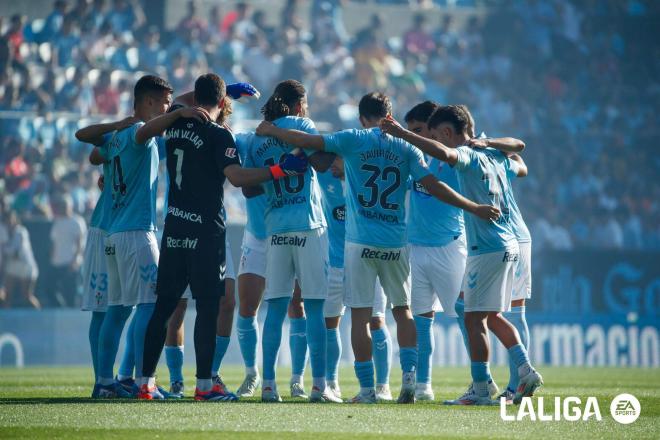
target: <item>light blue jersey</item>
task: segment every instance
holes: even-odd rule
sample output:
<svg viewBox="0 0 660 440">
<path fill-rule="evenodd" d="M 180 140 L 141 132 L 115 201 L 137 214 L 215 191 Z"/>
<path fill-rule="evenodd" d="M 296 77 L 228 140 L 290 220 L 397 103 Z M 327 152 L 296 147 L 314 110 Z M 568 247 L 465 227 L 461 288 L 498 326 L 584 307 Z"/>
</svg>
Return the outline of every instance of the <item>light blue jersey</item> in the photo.
<svg viewBox="0 0 660 440">
<path fill-rule="evenodd" d="M 306 231 L 326 226 L 322 210 L 320 190 L 315 171 L 310 167 L 304 175 L 294 176 L 276 180 L 272 180 L 263 184 L 266 200 L 265 219 L 266 231 L 268 235 L 279 233 Z M 283 156 L 290 152 L 293 148 L 273 137 L 258 136 L 254 134 L 247 134 L 244 139 L 247 151 L 245 163 L 247 167 L 259 167 L 272 166 L 280 162 Z M 280 128 L 298 130 L 313 134 L 318 133 L 311 119 L 288 116 L 276 119 L 273 123 Z"/>
<path fill-rule="evenodd" d="M 509 203 L 511 222 L 512 229 L 519 243 L 531 242 L 531 235 L 527 226 L 523 218 L 514 196 L 511 184 L 512 180 L 517 178 L 517 175 L 519 166 L 517 162 L 511 160 L 511 166 L 507 173 L 509 179 L 507 199 Z"/>
<path fill-rule="evenodd" d="M 458 160 L 455 166 L 462 195 L 478 204 L 492 205 L 500 209 L 501 215 L 497 221 L 489 221 L 481 219 L 473 215 L 467 215 L 465 219 L 468 250 L 468 255 L 476 255 L 504 250 L 508 248 L 517 246 L 517 240 L 512 229 L 510 214 L 511 207 L 507 199 L 507 195 L 510 191 L 508 175 L 511 171 L 511 160 L 494 149 L 473 149 L 466 146 L 462 146 L 455 149 L 458 154 Z"/>
<path fill-rule="evenodd" d="M 245 228 L 249 232 L 257 239 L 262 240 L 267 238 L 265 219 L 265 215 L 267 203 L 266 194 L 257 196 L 246 199 L 247 221 Z M 235 134 L 235 141 L 242 163 L 247 163 L 248 144 L 251 134 L 243 133 Z"/>
<path fill-rule="evenodd" d="M 337 268 L 344 268 L 344 254 L 346 211 L 346 201 L 343 186 L 341 179 L 334 177 L 330 171 L 326 171 L 325 173 L 317 173 L 323 196 L 323 209 L 328 228 L 329 254 L 329 266 Z"/>
<path fill-rule="evenodd" d="M 152 231 L 156 230 L 156 203 L 158 176 L 158 164 L 159 158 L 157 141 L 153 138 L 149 139 L 144 145 L 137 144 L 135 140 L 136 131 L 145 123 L 139 122 L 132 126 L 116 133 L 110 143 L 108 154 L 110 162 L 110 178 L 106 180 L 105 184 L 110 186 L 112 196 L 111 217 L 108 233 L 138 230 Z"/>
<path fill-rule="evenodd" d="M 411 185 L 410 204 L 410 210 L 407 222 L 408 243 L 419 246 L 438 247 L 447 245 L 464 233 L 463 210 L 442 202 L 434 197 L 417 181 L 413 181 Z M 459 188 L 456 170 L 438 159 L 430 158 L 427 162 L 430 170 L 438 180 L 445 183 L 453 189 L 458 192 Z"/>
<path fill-rule="evenodd" d="M 104 185 L 90 219 L 90 227 L 97 228 L 103 231 L 106 231 L 109 225 L 111 217 L 112 196 L 111 191 L 111 187 L 109 183 L 110 175 L 110 166 L 108 162 L 104 162 L 102 166 L 102 170 L 104 178 Z M 102 155 L 107 158 L 108 156 L 108 149 L 112 134 L 107 134 L 103 136 L 105 142 L 99 147 Z"/>
<path fill-rule="evenodd" d="M 343 157 L 347 184 L 346 219 L 346 240 L 355 243 L 386 248 L 404 247 L 407 243 L 405 202 L 406 184 L 410 175 L 417 181 L 430 174 L 421 151 L 404 141 L 382 133 L 378 128 L 361 130 L 350 129 L 324 136 L 326 151 L 335 153 Z"/>
</svg>

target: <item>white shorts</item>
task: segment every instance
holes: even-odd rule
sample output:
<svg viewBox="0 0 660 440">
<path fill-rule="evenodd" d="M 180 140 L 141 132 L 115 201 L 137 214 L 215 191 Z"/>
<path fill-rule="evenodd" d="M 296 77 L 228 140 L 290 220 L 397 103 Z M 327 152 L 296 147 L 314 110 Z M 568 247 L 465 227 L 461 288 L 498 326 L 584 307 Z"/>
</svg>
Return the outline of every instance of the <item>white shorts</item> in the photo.
<svg viewBox="0 0 660 440">
<path fill-rule="evenodd" d="M 230 279 L 235 280 L 236 278 L 232 255 L 230 246 L 228 238 L 226 239 L 226 249 L 225 276 L 225 280 Z M 187 286 L 181 299 L 192 300 L 192 293 L 190 287 L 191 286 Z"/>
<path fill-rule="evenodd" d="M 344 272 L 344 268 L 329 267 L 328 272 L 328 296 L 324 304 L 324 317 L 328 318 L 331 317 L 343 316 L 345 311 L 345 295 L 346 291 L 345 287 Z M 372 317 L 384 317 L 388 303 L 379 279 L 377 281 L 375 287 L 374 305 L 373 306 Z"/>
<path fill-rule="evenodd" d="M 519 251 L 517 247 L 506 250 L 471 256 L 467 257 L 466 268 L 462 286 L 464 296 L 465 312 L 502 312 L 510 310 L 511 294 L 513 285 L 515 268 L 519 257 Z"/>
<path fill-rule="evenodd" d="M 245 230 L 241 247 L 241 258 L 239 264 L 239 268 L 238 275 L 249 273 L 257 275 L 263 278 L 266 276 L 266 269 L 267 239 L 258 239 L 253 234 L 246 230 Z"/>
<path fill-rule="evenodd" d="M 21 280 L 25 280 L 36 281 L 39 275 L 39 271 L 36 263 L 32 263 L 20 260 L 14 259 L 9 259 L 6 264 L 5 269 L 5 274 L 14 278 L 17 278 Z"/>
<path fill-rule="evenodd" d="M 460 293 L 466 263 L 467 253 L 464 236 L 461 236 L 445 246 L 437 247 L 411 246 L 410 255 L 412 283 L 411 311 L 415 316 L 433 311 L 443 311 L 449 317 L 456 317 L 455 308 L 455 303 Z"/>
<path fill-rule="evenodd" d="M 105 232 L 97 228 L 93 227 L 88 230 L 82 270 L 83 286 L 82 303 L 81 307 L 82 311 L 103 312 L 107 311 L 108 297 L 108 278 L 107 263 L 105 253 Z"/>
<path fill-rule="evenodd" d="M 108 278 L 108 306 L 116 305 L 133 306 L 145 303 L 156 303 L 156 297 L 155 292 L 157 276 L 159 253 L 158 243 L 153 231 L 127 231 L 115 233 L 105 238 L 105 252 L 107 260 Z"/>
<path fill-rule="evenodd" d="M 513 285 L 512 300 L 522 300 L 531 298 L 532 282 L 531 257 L 531 242 L 519 243 L 520 257 L 516 267 L 514 281 Z"/>
<path fill-rule="evenodd" d="M 266 282 L 264 300 L 283 297 L 291 297 L 294 289 L 294 280 L 297 279 L 300 286 L 303 299 L 327 299 L 328 244 L 326 231 L 323 227 L 309 231 L 275 234 L 267 239 L 267 251 Z"/>
<path fill-rule="evenodd" d="M 411 277 L 409 259 L 409 251 L 407 247 L 395 248 L 381 248 L 349 242 L 345 242 L 345 266 L 346 306 L 354 308 L 373 307 L 377 305 L 374 297 L 376 278 L 378 278 L 387 299 L 386 303 L 393 307 L 410 305 L 411 285 Z"/>
</svg>

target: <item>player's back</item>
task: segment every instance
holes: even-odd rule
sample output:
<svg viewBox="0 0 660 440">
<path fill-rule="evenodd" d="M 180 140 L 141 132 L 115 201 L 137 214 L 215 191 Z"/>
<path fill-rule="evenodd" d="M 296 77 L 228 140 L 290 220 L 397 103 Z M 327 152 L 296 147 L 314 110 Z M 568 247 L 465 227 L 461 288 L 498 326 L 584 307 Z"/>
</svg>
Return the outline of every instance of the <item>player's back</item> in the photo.
<svg viewBox="0 0 660 440">
<path fill-rule="evenodd" d="M 322 198 L 323 211 L 328 227 L 329 253 L 329 262 L 330 266 L 340 268 L 344 267 L 344 253 L 345 231 L 346 209 L 346 203 L 342 181 L 332 175 L 331 170 L 326 172 L 317 174 L 323 197 Z"/>
<path fill-rule="evenodd" d="M 411 181 L 410 208 L 407 224 L 408 241 L 412 244 L 422 246 L 443 246 L 449 243 L 464 232 L 463 210 L 438 200 L 430 194 L 419 181 Z M 427 159 L 429 169 L 438 180 L 445 183 L 453 189 L 459 192 L 458 178 L 455 170 L 446 163 L 434 158 Z"/>
<path fill-rule="evenodd" d="M 524 220 L 521 212 L 515 198 L 512 186 L 512 180 L 517 178 L 517 165 L 512 162 L 512 166 L 507 170 L 508 184 L 508 190 L 506 194 L 507 203 L 509 207 L 510 217 L 510 221 L 513 232 L 519 242 L 527 242 L 531 241 L 531 234 Z"/>
<path fill-rule="evenodd" d="M 496 251 L 517 246 L 517 241 L 511 226 L 509 201 L 506 195 L 510 190 L 507 174 L 511 168 L 511 161 L 499 151 L 492 149 L 475 149 L 464 146 L 456 148 L 458 155 L 458 161 L 455 167 L 458 172 L 459 185 L 464 196 L 479 204 L 492 205 L 500 209 L 501 215 L 497 221 L 486 221 L 471 215 L 466 216 L 465 221 L 469 255 L 474 255 Z"/>
<path fill-rule="evenodd" d="M 256 238 L 262 240 L 267 238 L 265 220 L 265 215 L 267 203 L 267 199 L 265 193 L 257 196 L 251 197 L 246 199 L 247 222 L 245 228 Z M 247 158 L 248 150 L 253 134 L 249 133 L 239 133 L 235 135 L 235 141 L 242 163 L 248 163 Z"/>
<path fill-rule="evenodd" d="M 266 197 L 266 228 L 269 235 L 280 233 L 311 230 L 326 226 L 321 205 L 321 195 L 315 171 L 310 167 L 305 174 L 296 176 L 289 176 L 282 179 L 270 181 L 262 184 Z M 258 136 L 254 134 L 248 134 L 244 140 L 247 145 L 246 166 L 257 167 L 263 167 L 272 166 L 280 162 L 285 154 L 290 153 L 293 148 L 273 137 Z M 298 130 L 313 134 L 318 133 L 311 119 L 289 116 L 273 120 L 274 124 L 281 128 Z"/>
<path fill-rule="evenodd" d="M 105 185 L 110 185 L 112 198 L 110 218 L 108 229 L 109 233 L 137 230 L 144 230 L 151 231 L 156 229 L 156 201 L 158 177 L 158 147 L 155 139 L 150 139 L 142 146 L 135 141 L 135 133 L 145 122 L 139 122 L 115 134 L 110 142 L 107 154 L 110 162 L 110 175 L 105 177 Z"/>
<path fill-rule="evenodd" d="M 240 163 L 232 135 L 228 130 L 212 122 L 200 122 L 196 120 L 179 118 L 165 133 L 166 140 L 167 165 L 169 180 L 167 222 L 173 222 L 188 226 L 192 226 L 224 228 L 225 223 L 222 215 L 224 193 L 223 188 L 225 177 L 223 170 L 226 165 Z"/>
<path fill-rule="evenodd" d="M 327 151 L 335 152 L 344 158 L 346 179 L 348 183 L 347 206 L 346 240 L 357 243 L 383 247 L 400 247 L 406 245 L 406 210 L 405 206 L 406 186 L 409 176 L 418 180 L 430 174 L 421 152 L 403 140 L 382 133 L 378 127 L 360 130 L 346 130 L 324 137 Z"/>
</svg>

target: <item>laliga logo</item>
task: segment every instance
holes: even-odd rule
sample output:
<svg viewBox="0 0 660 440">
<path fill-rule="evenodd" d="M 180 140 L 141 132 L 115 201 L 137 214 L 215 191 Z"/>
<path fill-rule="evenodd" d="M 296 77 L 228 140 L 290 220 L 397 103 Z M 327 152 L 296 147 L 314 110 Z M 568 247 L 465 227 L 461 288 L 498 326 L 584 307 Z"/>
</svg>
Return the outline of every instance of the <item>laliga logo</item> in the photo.
<svg viewBox="0 0 660 440">
<path fill-rule="evenodd" d="M 588 397 L 583 407 L 581 398 L 575 397 L 554 397 L 554 411 L 546 414 L 544 398 L 539 396 L 535 407 L 531 397 L 524 397 L 521 402 L 516 415 L 507 414 L 506 398 L 500 398 L 500 416 L 503 421 L 521 421 L 528 417 L 530 421 L 539 421 L 543 422 L 564 420 L 569 421 L 586 421 L 593 417 L 598 421 L 602 421 L 602 417 L 597 399 L 593 397 Z M 620 394 L 613 399 L 610 406 L 610 412 L 615 421 L 622 424 L 630 424 L 636 421 L 641 412 L 641 405 L 637 398 L 630 394 Z"/>
<path fill-rule="evenodd" d="M 544 397 L 538 397 L 537 402 L 537 409 L 534 408 L 534 402 L 531 397 L 523 397 L 519 407 L 517 415 L 509 415 L 505 412 L 507 407 L 505 398 L 500 398 L 500 416 L 503 421 L 521 421 L 528 417 L 532 421 L 542 421 L 542 422 L 563 420 L 570 421 L 589 420 L 592 416 L 598 421 L 602 420 L 601 414 L 597 399 L 594 397 L 588 397 L 583 411 L 581 399 L 577 397 L 568 397 L 562 400 L 562 397 L 554 397 L 554 412 L 549 414 L 545 412 Z"/>
</svg>

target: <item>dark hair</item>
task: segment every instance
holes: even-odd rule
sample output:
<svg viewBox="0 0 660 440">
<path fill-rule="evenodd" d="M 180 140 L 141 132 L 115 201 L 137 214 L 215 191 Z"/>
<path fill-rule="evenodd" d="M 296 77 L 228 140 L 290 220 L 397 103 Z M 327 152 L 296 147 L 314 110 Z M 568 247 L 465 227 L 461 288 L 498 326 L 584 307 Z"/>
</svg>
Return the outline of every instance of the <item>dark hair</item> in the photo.
<svg viewBox="0 0 660 440">
<path fill-rule="evenodd" d="M 208 73 L 198 77 L 194 85 L 194 95 L 195 103 L 202 106 L 206 105 L 211 106 L 217 105 L 226 95 L 226 88 L 224 80 L 216 74 L 212 73 Z"/>
<path fill-rule="evenodd" d="M 372 92 L 362 97 L 359 103 L 359 115 L 367 120 L 384 118 L 392 113 L 392 105 L 388 96 L 379 92 Z"/>
<path fill-rule="evenodd" d="M 404 118 L 405 122 L 409 123 L 414 121 L 426 123 L 429 119 L 432 114 L 439 106 L 439 104 L 433 101 L 428 100 L 423 102 L 416 105 L 407 112 Z"/>
<path fill-rule="evenodd" d="M 281 117 L 290 115 L 294 107 L 305 97 L 306 93 L 305 87 L 297 80 L 290 79 L 281 82 L 277 85 L 273 93 L 261 110 L 266 121 L 272 121 Z"/>
<path fill-rule="evenodd" d="M 466 133 L 469 125 L 469 116 L 461 106 L 453 105 L 447 105 L 445 106 L 439 106 L 429 119 L 427 123 L 429 129 L 434 129 L 443 123 L 447 123 L 451 124 L 456 133 Z"/>
<path fill-rule="evenodd" d="M 159 77 L 152 75 L 144 75 L 136 83 L 134 89 L 134 100 L 136 105 L 139 102 L 145 97 L 149 95 L 159 94 L 163 92 L 173 93 L 173 87 L 165 80 Z"/>
</svg>

